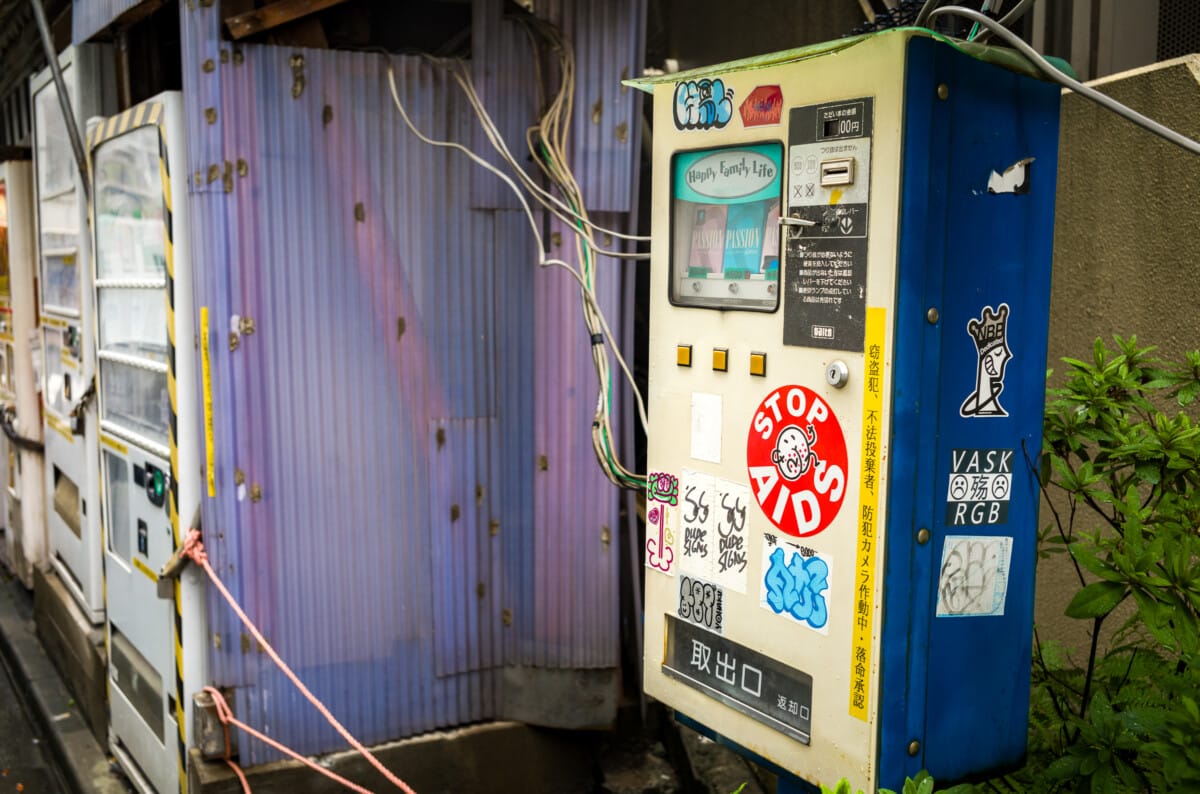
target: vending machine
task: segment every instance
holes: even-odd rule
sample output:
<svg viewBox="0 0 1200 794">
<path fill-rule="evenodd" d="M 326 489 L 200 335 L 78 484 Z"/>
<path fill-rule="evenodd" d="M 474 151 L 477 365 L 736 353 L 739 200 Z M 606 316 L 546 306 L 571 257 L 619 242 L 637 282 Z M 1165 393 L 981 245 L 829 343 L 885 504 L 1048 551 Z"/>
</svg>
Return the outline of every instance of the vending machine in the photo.
<svg viewBox="0 0 1200 794">
<path fill-rule="evenodd" d="M 35 362 L 37 315 L 32 169 L 29 161 L 0 162 L 0 410 L 6 433 L 0 434 L 0 524 L 4 531 L 0 551 L 0 559 L 27 587 L 32 588 L 34 567 L 45 564 L 47 549 L 42 461 L 43 437 Z"/>
<path fill-rule="evenodd" d="M 199 418 L 196 398 L 194 329 L 188 256 L 186 155 L 181 94 L 168 91 L 93 126 L 88 141 L 93 176 L 99 419 L 106 529 L 107 619 L 109 647 L 110 749 L 140 790 L 165 794 L 179 790 L 184 780 L 192 695 L 202 686 L 204 649 L 202 573 L 193 566 L 178 581 L 164 582 L 169 598 L 159 599 L 158 572 L 181 544 L 185 525 L 198 507 L 200 495 Z"/>
<path fill-rule="evenodd" d="M 46 511 L 50 559 L 65 588 L 71 593 L 86 617 L 96 624 L 103 620 L 104 602 L 99 504 L 98 435 L 94 397 L 95 391 L 94 320 L 91 281 L 91 249 L 85 193 L 50 69 L 32 77 L 34 160 L 39 255 L 42 338 Z M 97 45 L 82 45 L 66 49 L 58 59 L 77 126 L 82 131 L 88 116 L 113 112 L 116 104 L 111 49 Z"/>
<path fill-rule="evenodd" d="M 857 789 L 900 788 L 905 777 L 927 768 L 941 784 L 1018 765 L 1026 748 L 1038 493 L 1056 169 L 1059 87 L 1035 79 L 1012 54 L 905 29 L 637 82 L 654 93 L 654 154 L 644 675 L 645 690 L 689 721 L 781 772 L 786 782 L 830 785 L 846 776 Z"/>
</svg>

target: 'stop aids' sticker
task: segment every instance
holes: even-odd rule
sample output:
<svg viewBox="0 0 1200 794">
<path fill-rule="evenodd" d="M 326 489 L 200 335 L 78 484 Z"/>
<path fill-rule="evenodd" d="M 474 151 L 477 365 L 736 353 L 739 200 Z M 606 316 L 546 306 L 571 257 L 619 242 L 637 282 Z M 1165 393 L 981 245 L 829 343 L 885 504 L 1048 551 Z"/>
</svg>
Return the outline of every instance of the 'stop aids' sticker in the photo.
<svg viewBox="0 0 1200 794">
<path fill-rule="evenodd" d="M 775 527 L 788 535 L 806 537 L 822 531 L 836 518 L 846 492 L 847 451 L 843 432 L 836 416 L 814 391 L 800 385 L 787 385 L 775 389 L 761 402 L 752 419 L 747 441 L 747 463 L 752 492 L 763 512 Z"/>
</svg>

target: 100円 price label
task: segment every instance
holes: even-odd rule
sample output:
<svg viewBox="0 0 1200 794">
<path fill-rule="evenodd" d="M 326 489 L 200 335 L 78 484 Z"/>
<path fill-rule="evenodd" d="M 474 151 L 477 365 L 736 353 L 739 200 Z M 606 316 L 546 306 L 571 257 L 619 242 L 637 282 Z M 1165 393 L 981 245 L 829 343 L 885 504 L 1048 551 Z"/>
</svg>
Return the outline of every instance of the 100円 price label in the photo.
<svg viewBox="0 0 1200 794">
<path fill-rule="evenodd" d="M 668 614 L 666 618 L 666 657 L 662 666 L 663 674 L 688 685 L 750 717 L 807 745 L 811 735 L 812 676 L 791 668 L 761 653 Z"/>
</svg>

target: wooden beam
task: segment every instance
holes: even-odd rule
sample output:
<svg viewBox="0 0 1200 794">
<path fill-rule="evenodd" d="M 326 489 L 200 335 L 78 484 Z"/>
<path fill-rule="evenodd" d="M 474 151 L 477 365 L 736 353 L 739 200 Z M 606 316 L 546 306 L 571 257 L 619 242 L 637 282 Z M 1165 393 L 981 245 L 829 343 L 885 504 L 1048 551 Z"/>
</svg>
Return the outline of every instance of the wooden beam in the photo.
<svg viewBox="0 0 1200 794">
<path fill-rule="evenodd" d="M 280 0 L 258 9 L 226 18 L 225 23 L 233 40 L 237 41 L 293 21 L 325 9 L 347 2 L 347 0 Z"/>
</svg>

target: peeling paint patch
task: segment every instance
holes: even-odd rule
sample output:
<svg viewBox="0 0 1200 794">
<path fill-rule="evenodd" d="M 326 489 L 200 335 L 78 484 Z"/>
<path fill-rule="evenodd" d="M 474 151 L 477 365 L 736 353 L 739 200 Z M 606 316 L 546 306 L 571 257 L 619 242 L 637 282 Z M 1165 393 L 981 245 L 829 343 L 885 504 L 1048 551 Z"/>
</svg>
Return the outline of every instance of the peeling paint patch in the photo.
<svg viewBox="0 0 1200 794">
<path fill-rule="evenodd" d="M 1005 193 L 1022 194 L 1028 193 L 1030 189 L 1030 170 L 1029 166 L 1035 159 L 1031 157 L 1017 161 L 1002 173 L 992 172 L 988 180 L 988 193 L 995 194 Z"/>
</svg>

